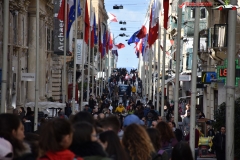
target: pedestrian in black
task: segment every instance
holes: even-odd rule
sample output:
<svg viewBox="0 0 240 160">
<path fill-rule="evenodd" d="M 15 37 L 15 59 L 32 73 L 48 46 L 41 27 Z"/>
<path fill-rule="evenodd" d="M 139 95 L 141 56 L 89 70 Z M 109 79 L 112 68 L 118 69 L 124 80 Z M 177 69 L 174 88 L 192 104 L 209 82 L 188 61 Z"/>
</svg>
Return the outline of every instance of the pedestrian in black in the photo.
<svg viewBox="0 0 240 160">
<path fill-rule="evenodd" d="M 222 126 L 219 134 L 218 132 L 215 137 L 213 139 L 213 144 L 215 147 L 216 152 L 216 156 L 217 160 L 225 160 L 225 156 L 226 140 L 226 136 L 225 134 L 226 130 L 224 126 Z"/>
<path fill-rule="evenodd" d="M 93 98 L 92 95 L 90 95 L 89 104 L 88 104 L 91 109 L 94 109 L 95 103 L 96 103 Z"/>
</svg>

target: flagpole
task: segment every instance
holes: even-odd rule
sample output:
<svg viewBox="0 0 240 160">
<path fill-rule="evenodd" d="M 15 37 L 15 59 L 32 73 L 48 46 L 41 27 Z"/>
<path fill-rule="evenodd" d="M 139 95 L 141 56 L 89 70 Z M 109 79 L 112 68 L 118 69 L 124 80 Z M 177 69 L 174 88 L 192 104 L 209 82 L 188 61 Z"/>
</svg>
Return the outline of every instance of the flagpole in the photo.
<svg viewBox="0 0 240 160">
<path fill-rule="evenodd" d="M 176 59 L 176 63 L 175 80 L 175 90 L 174 94 L 175 92 L 174 99 L 175 99 L 174 102 L 174 106 L 178 106 L 179 92 L 179 78 L 180 62 L 180 51 L 182 46 L 181 45 L 181 35 L 182 19 L 182 8 L 178 7 L 178 17 L 177 32 L 178 30 L 177 35 L 177 42 Z M 178 126 L 178 109 L 175 109 L 174 112 L 174 121 L 176 125 L 177 128 Z M 178 3 L 180 5 L 182 4 L 182 0 L 179 0 Z"/>
<path fill-rule="evenodd" d="M 89 89 L 90 83 L 90 63 L 91 49 L 91 30 L 92 26 L 90 24 L 89 31 L 89 44 L 88 59 L 88 70 L 87 81 L 88 79 L 87 88 L 87 102 L 89 100 L 90 88 Z M 92 15 L 91 10 L 91 0 L 90 1 L 90 20 L 91 18 L 91 13 Z"/>
<path fill-rule="evenodd" d="M 78 24 L 77 21 L 78 7 L 77 9 L 78 5 L 78 0 L 76 0 L 75 13 L 75 40 L 74 55 L 75 53 L 74 58 L 74 67 L 73 76 L 74 74 L 73 79 L 73 88 L 72 92 L 73 90 L 72 104 L 73 114 L 76 114 L 75 104 L 75 100 L 76 86 L 76 62 L 77 46 L 77 32 L 78 26 L 77 28 Z"/>
<path fill-rule="evenodd" d="M 155 77 L 156 69 L 156 65 L 155 67 L 156 63 L 156 41 L 154 44 L 154 53 L 153 51 L 154 55 L 153 53 L 154 58 L 153 56 L 154 61 L 154 65 L 152 66 L 154 66 L 153 73 L 153 104 L 156 108 L 155 103 L 155 96 L 156 86 L 155 79 L 156 75 Z"/>
<path fill-rule="evenodd" d="M 38 107 L 39 91 L 39 0 L 36 0 L 36 65 L 35 82 L 35 102 L 34 119 L 34 130 L 35 132 L 38 128 Z"/>
<path fill-rule="evenodd" d="M 163 118 L 164 114 L 164 107 L 165 93 L 164 95 L 165 89 L 165 64 L 166 48 L 166 30 L 164 27 L 164 34 L 163 45 L 163 49 L 162 64 L 162 79 L 161 83 L 162 87 L 161 89 L 162 93 L 161 98 L 161 115 Z"/>
<path fill-rule="evenodd" d="M 94 57 L 95 59 L 94 54 L 94 47 L 95 45 L 93 45 L 92 52 L 92 93 L 94 93 L 94 88 L 96 88 L 94 84 L 95 81 L 93 80 L 95 80 L 94 76 L 95 68 L 95 64 L 94 66 L 95 62 L 95 61 Z M 95 8 L 93 8 L 94 14 L 93 15 L 95 19 Z M 94 32 L 94 22 L 93 23 L 92 29 Z M 91 2 L 91 7 L 92 5 L 92 0 Z M 95 97 L 95 99 L 97 95 L 96 93 Z M 95 38 L 93 35 L 94 39 L 95 41 Z M 92 20 L 94 21 L 94 19 Z M 94 44 L 94 40 L 93 43 Z M 94 34 L 95 36 L 95 33 Z"/>
<path fill-rule="evenodd" d="M 62 90 L 62 103 L 65 103 L 66 102 L 65 98 L 66 100 L 66 91 L 65 93 L 66 85 L 66 51 L 67 41 L 66 43 L 67 39 L 66 37 L 67 35 L 67 0 L 65 0 L 64 15 L 64 54 L 63 69 L 63 82 L 62 87 L 63 85 Z"/>
<path fill-rule="evenodd" d="M 158 48 L 157 46 L 158 50 L 158 56 L 157 71 L 158 75 L 157 86 L 157 111 L 159 111 L 161 112 L 161 117 L 162 115 L 162 108 L 161 111 L 159 109 L 160 96 L 159 92 L 160 84 L 160 66 L 161 62 L 160 64 L 161 58 L 160 56 L 161 52 L 161 46 L 160 48 L 161 44 L 161 26 L 159 22 L 158 38 Z M 159 12 L 159 21 L 160 23 L 161 15 L 160 17 L 161 12 Z"/>
<path fill-rule="evenodd" d="M 149 79 L 149 100 L 152 100 L 152 63 L 153 49 L 151 49 L 149 53 L 150 53 L 150 60 L 149 63 L 150 61 L 149 67 L 150 65 L 149 74 L 150 72 Z"/>
<path fill-rule="evenodd" d="M 2 70 L 1 91 L 1 108 L 0 113 L 6 113 L 6 102 L 7 80 L 8 61 L 8 42 L 9 34 L 8 36 L 9 30 L 9 0 L 4 0 L 4 16 L 3 31 L 4 29 L 3 36 L 3 54 L 2 61 L 3 65 L 2 66 Z"/>
<path fill-rule="evenodd" d="M 80 107 L 80 111 L 82 111 L 83 107 L 83 101 L 84 85 L 84 68 L 85 52 L 85 46 L 84 42 L 85 32 L 85 13 L 86 15 L 85 10 L 86 0 L 84 0 L 84 5 L 83 9 L 84 7 L 83 14 L 83 26 L 82 28 L 84 29 L 82 30 L 83 32 L 82 48 L 82 66 L 81 70 L 82 68 L 81 73 L 81 100 Z M 75 36 L 77 35 L 76 33 Z"/>
</svg>

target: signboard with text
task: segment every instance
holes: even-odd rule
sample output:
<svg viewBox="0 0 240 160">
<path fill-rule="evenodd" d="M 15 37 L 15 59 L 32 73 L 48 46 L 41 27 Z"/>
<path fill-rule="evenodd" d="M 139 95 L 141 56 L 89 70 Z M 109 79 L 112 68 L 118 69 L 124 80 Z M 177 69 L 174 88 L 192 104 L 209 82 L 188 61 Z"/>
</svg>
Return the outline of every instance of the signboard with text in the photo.
<svg viewBox="0 0 240 160">
<path fill-rule="evenodd" d="M 212 84 L 210 83 L 217 80 L 217 73 L 215 72 L 202 72 L 201 81 L 203 84 Z"/>
<path fill-rule="evenodd" d="M 35 73 L 21 73 L 21 81 L 35 81 Z"/>
<path fill-rule="evenodd" d="M 62 0 L 55 0 L 54 3 L 54 31 L 53 39 L 54 47 L 53 45 L 54 54 L 60 55 L 64 55 L 64 22 L 60 20 L 57 18 L 60 7 L 62 2 L 65 2 Z M 71 56 L 71 53 L 69 51 L 69 40 L 67 37 L 66 43 L 67 41 L 66 54 L 67 56 Z"/>
<path fill-rule="evenodd" d="M 191 81 L 191 75 L 179 75 L 179 81 Z"/>
<path fill-rule="evenodd" d="M 219 80 L 223 80 L 226 85 L 227 73 L 227 61 L 226 59 L 223 66 L 218 66 L 217 69 L 217 77 Z M 238 82 L 240 79 L 240 67 L 238 61 L 239 60 L 235 60 L 235 86 L 238 86 Z"/>
</svg>

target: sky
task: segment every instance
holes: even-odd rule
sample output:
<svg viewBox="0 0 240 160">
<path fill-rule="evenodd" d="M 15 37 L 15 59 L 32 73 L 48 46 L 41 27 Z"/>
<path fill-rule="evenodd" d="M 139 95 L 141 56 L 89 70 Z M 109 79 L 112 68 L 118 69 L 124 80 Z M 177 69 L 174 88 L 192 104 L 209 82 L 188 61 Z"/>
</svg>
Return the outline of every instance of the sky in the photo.
<svg viewBox="0 0 240 160">
<path fill-rule="evenodd" d="M 118 22 L 113 22 L 109 24 L 111 32 L 114 34 L 115 40 L 114 38 L 115 44 L 121 43 L 125 44 L 125 48 L 118 50 L 118 58 L 117 67 L 120 68 L 124 67 L 125 68 L 138 68 L 138 59 L 135 53 L 135 44 L 128 45 L 126 40 L 127 40 L 131 37 L 133 33 L 140 29 L 141 27 L 144 23 L 145 16 L 147 11 L 149 0 L 104 0 L 106 11 L 113 14 L 117 17 L 118 21 Z M 123 9 L 113 9 L 114 4 L 115 5 L 123 5 Z M 130 37 L 121 37 L 117 35 L 124 33 Z M 126 21 L 127 25 L 119 24 L 119 23 L 119 21 Z M 120 28 L 126 28 L 126 31 L 120 31 Z"/>
</svg>

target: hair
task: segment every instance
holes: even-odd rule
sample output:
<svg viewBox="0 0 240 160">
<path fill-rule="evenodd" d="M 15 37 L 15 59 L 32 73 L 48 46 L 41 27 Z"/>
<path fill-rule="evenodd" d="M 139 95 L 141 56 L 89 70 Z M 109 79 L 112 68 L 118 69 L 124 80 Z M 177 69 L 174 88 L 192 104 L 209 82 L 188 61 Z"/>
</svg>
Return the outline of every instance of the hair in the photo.
<svg viewBox="0 0 240 160">
<path fill-rule="evenodd" d="M 26 112 L 24 108 L 25 107 L 19 107 L 23 110 L 21 111 L 25 113 Z"/>
<path fill-rule="evenodd" d="M 91 124 L 87 122 L 80 122 L 73 125 L 74 132 L 73 135 L 73 140 L 72 145 L 76 144 L 80 145 L 78 144 L 83 144 L 87 142 L 90 142 L 91 140 L 91 135 L 94 130 L 94 126 Z"/>
<path fill-rule="evenodd" d="M 118 116 L 109 116 L 105 118 L 101 121 L 102 126 L 105 127 L 111 127 L 116 134 L 117 134 L 120 128 L 121 124 L 118 118 L 116 117 Z"/>
<path fill-rule="evenodd" d="M 18 115 L 6 113 L 2 114 L 0 114 L 0 137 L 4 138 L 5 139 L 11 143 L 13 147 L 13 152 L 14 158 L 16 158 L 21 155 L 18 153 L 23 151 L 27 148 L 25 147 L 27 146 L 23 145 L 23 141 L 19 140 L 13 136 L 12 131 L 14 130 L 18 130 L 22 122 L 18 116 Z"/>
<path fill-rule="evenodd" d="M 82 111 L 84 112 L 79 112 L 73 117 L 71 123 L 72 121 L 72 125 L 73 124 L 80 122 L 87 122 L 91 124 L 94 124 L 94 120 L 92 115 L 88 112 L 86 112 Z"/>
<path fill-rule="evenodd" d="M 10 134 L 12 134 L 13 129 L 14 130 L 17 130 L 22 122 L 21 121 L 19 117 L 18 116 L 18 115 L 6 113 L 4 114 L 0 114 L 0 132 L 6 132 Z"/>
<path fill-rule="evenodd" d="M 127 158 L 126 152 L 124 150 L 120 142 L 119 138 L 115 132 L 113 131 L 108 131 L 101 133 L 99 136 L 100 141 L 104 143 L 107 142 L 107 146 L 106 151 L 110 157 L 114 156 L 115 160 L 126 160 Z"/>
<path fill-rule="evenodd" d="M 65 136 L 71 134 L 73 131 L 71 123 L 67 120 L 62 118 L 56 118 L 51 120 L 50 120 L 44 124 L 43 123 L 43 127 L 40 131 L 40 134 L 39 145 L 42 150 L 46 152 L 47 151 L 51 151 L 56 152 L 65 149 L 60 144 Z"/>
<path fill-rule="evenodd" d="M 146 130 L 148 134 L 155 149 L 157 152 L 161 147 L 160 133 L 157 129 L 153 128 L 147 128 Z"/>
<path fill-rule="evenodd" d="M 181 141 L 182 142 L 177 143 L 173 149 L 172 152 L 171 160 L 193 160 L 193 158 L 191 150 L 189 146 L 190 145 L 185 142 Z"/>
<path fill-rule="evenodd" d="M 173 127 L 176 127 L 176 123 L 172 121 L 171 124 L 172 122 Z"/>
<path fill-rule="evenodd" d="M 26 133 L 25 136 L 24 140 L 29 144 L 32 152 L 35 158 L 37 159 L 40 154 L 39 141 L 39 135 L 34 133 Z"/>
<path fill-rule="evenodd" d="M 159 131 L 161 139 L 161 142 L 168 142 L 173 138 L 175 138 L 175 136 L 172 130 L 166 122 L 162 121 L 158 123 L 156 127 L 157 130 Z"/>
<path fill-rule="evenodd" d="M 132 124 L 128 126 L 125 129 L 122 141 L 122 143 L 124 146 L 129 152 L 130 159 L 135 160 L 142 159 L 146 160 L 151 158 L 151 154 L 156 151 L 155 150 L 148 135 L 146 131 L 142 126 L 136 124 Z"/>
</svg>

